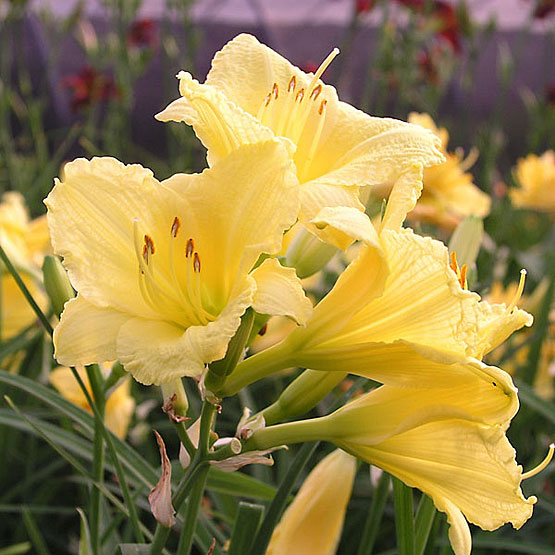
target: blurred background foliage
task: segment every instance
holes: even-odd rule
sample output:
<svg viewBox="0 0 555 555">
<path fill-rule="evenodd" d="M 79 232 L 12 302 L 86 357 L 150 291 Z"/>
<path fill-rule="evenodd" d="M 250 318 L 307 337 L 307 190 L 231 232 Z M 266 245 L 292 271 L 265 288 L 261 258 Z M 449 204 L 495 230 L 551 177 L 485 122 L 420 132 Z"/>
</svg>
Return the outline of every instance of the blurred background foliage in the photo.
<svg viewBox="0 0 555 555">
<path fill-rule="evenodd" d="M 525 469 L 541 460 L 555 428 L 553 394 L 555 335 L 552 305 L 555 269 L 554 200 L 555 181 L 548 182 L 539 205 L 516 202 L 509 191 L 523 186 L 516 160 L 555 148 L 555 79 L 553 55 L 555 44 L 555 5 L 551 0 L 522 1 L 523 24 L 506 43 L 495 19 L 477 24 L 467 3 L 430 0 L 352 0 L 349 22 L 315 42 L 315 28 L 309 28 L 318 56 L 300 51 L 288 57 L 306 71 L 314 70 L 336 42 L 343 52 L 323 78 L 338 87 L 339 97 L 374 115 L 407 119 L 410 112 L 425 112 L 450 133 L 448 150 L 464 160 L 462 152 L 479 154 L 469 171 L 475 184 L 491 198 L 491 211 L 485 219 L 482 247 L 470 275 L 470 288 L 501 300 L 523 267 L 529 271 L 522 305 L 537 318 L 533 329 L 519 332 L 490 360 L 513 373 L 521 391 L 522 407 L 508 434 Z M 159 180 L 177 172 L 198 171 L 205 166 L 203 149 L 188 126 L 155 122 L 152 116 L 177 95 L 176 71 L 186 69 L 202 81 L 211 55 L 240 30 L 249 30 L 278 50 L 269 23 L 241 29 L 197 24 L 190 0 L 167 0 L 157 19 L 140 16 L 140 0 L 103 0 L 93 18 L 83 0 L 62 17 L 23 0 L 0 1 L 0 192 L 17 191 L 25 197 L 31 219 L 44 213 L 43 201 L 65 162 L 79 156 L 108 155 L 152 168 Z M 74 470 L 67 456 L 90 466 L 92 438 L 91 418 L 77 417 L 51 388 L 46 389 L 53 364 L 51 343 L 36 321 L 0 344 L 0 366 L 5 370 L 0 387 L 26 415 L 22 420 L 2 401 L 0 415 L 0 553 L 78 553 L 81 521 L 74 507 L 85 506 L 92 479 Z M 255 466 L 242 472 L 253 479 L 213 472 L 196 538 L 200 551 L 206 553 L 214 536 L 217 541 L 214 553 L 221 553 L 241 498 L 266 505 L 298 449 L 276 452 L 274 468 Z M 159 457 L 151 430 L 155 427 L 167 440 L 170 457 L 176 459 L 178 445 L 160 408 L 161 397 L 157 388 L 146 388 L 133 381 L 130 389 L 137 405 L 127 436 L 133 452 L 117 444 L 124 466 L 143 465 L 155 478 L 150 486 L 131 473 L 130 484 L 144 522 L 153 524 L 145 497 L 156 479 Z M 339 553 L 395 553 L 394 515 L 391 494 L 380 511 L 375 481 L 367 465 L 360 465 Z M 493 534 L 474 529 L 474 553 L 554 553 L 555 485 L 552 466 L 525 484 L 526 493 L 539 496 L 534 517 L 518 534 L 506 526 Z M 292 371 L 253 385 L 225 403 L 220 433 L 232 435 L 244 404 L 257 411 L 273 401 L 296 373 Z M 131 527 L 107 499 L 102 507 L 103 553 L 112 553 L 117 545 L 131 540 Z M 410 222 L 418 232 L 448 241 L 461 218 L 449 223 L 415 215 Z M 320 415 L 371 384 L 361 378 L 343 384 L 313 412 Z M 321 297 L 347 261 L 337 255 L 319 278 L 307 284 L 315 298 Z M 449 553 L 445 518 L 437 514 L 425 553 Z M 542 69 L 532 88 L 519 82 L 530 58 Z M 359 546 L 365 524 L 377 526 L 373 545 Z M 194 384 L 188 383 L 193 414 L 199 410 Z M 109 492 L 117 491 L 110 465 L 105 486 Z M 494 50 L 493 63 L 483 71 L 483 53 Z M 369 213 L 379 211 L 379 199 L 368 198 Z M 42 432 L 59 448 L 58 453 L 39 436 Z M 492 91 L 480 88 L 487 82 L 496 85 Z M 331 449 L 320 445 L 318 458 Z M 13 375 L 31 380 L 17 382 Z"/>
</svg>

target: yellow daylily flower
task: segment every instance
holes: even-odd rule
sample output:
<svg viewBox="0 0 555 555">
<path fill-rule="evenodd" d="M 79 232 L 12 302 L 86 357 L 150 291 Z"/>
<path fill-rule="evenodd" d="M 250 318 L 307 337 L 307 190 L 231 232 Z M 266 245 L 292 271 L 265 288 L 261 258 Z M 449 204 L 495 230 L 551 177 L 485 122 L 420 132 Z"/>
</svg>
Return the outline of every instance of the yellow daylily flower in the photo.
<svg viewBox="0 0 555 555">
<path fill-rule="evenodd" d="M 22 195 L 16 192 L 8 192 L 3 195 L 0 204 L 0 243 L 11 261 L 19 272 L 25 284 L 41 308 L 46 308 L 48 302 L 46 296 L 40 286 L 41 275 L 40 268 L 44 255 L 51 249 L 45 216 L 31 220 Z M 0 324 L 0 335 L 3 341 L 8 340 L 22 331 L 36 320 L 36 316 L 13 278 L 0 262 L 0 278 L 2 306 Z"/>
<path fill-rule="evenodd" d="M 192 125 L 197 135 L 207 148 L 209 163 L 213 163 L 241 144 L 259 141 L 272 136 L 287 137 L 296 146 L 293 157 L 301 187 L 301 204 L 299 220 L 322 239 L 340 248 L 348 246 L 352 239 L 333 228 L 319 229 L 309 222 L 325 207 L 344 206 L 364 210 L 358 199 L 359 187 L 394 182 L 416 165 L 424 167 L 439 163 L 444 159 L 438 149 L 439 142 L 432 134 L 418 126 L 392 119 L 372 117 L 339 100 L 335 88 L 322 82 L 320 78 L 339 51 L 335 49 L 324 61 L 315 73 L 305 73 L 251 35 L 239 34 L 215 55 L 205 83 L 201 84 L 184 71 L 179 73 L 181 97 L 156 116 L 161 121 L 180 121 Z"/>
<path fill-rule="evenodd" d="M 555 150 L 551 150 L 544 152 L 540 157 L 534 154 L 530 154 L 525 158 L 518 160 L 514 175 L 515 179 L 520 188 L 511 189 L 510 196 L 515 206 L 522 208 L 528 208 L 539 211 L 555 214 Z"/>
<path fill-rule="evenodd" d="M 433 388 L 410 388 L 382 386 L 356 399 L 328 416 L 268 427 L 256 432 L 246 445 L 250 449 L 263 449 L 275 444 L 317 440 L 330 441 L 351 454 L 396 476 L 409 486 L 418 488 L 432 498 L 436 507 L 447 514 L 450 525 L 449 538 L 456 555 L 469 555 L 471 548 L 471 538 L 467 520 L 486 530 L 494 530 L 509 521 L 518 529 L 531 517 L 536 497 L 524 498 L 520 486 L 522 479 L 534 474 L 545 466 L 545 461 L 536 469 L 523 475 L 515 459 L 515 452 L 505 436 L 505 426 L 494 416 L 502 403 L 512 407 L 508 414 L 513 415 L 518 407 L 516 391 L 508 375 L 500 370 L 485 370 L 482 386 L 478 387 L 470 373 L 456 385 L 446 385 Z M 488 378 L 504 383 L 503 387 L 487 388 Z"/>
<path fill-rule="evenodd" d="M 550 310 L 547 334 L 542 344 L 534 384 L 534 388 L 537 394 L 548 400 L 553 398 L 555 394 L 555 306 Z M 529 341 L 532 334 L 532 330 L 523 330 L 513 340 L 510 348 L 517 350 L 511 358 L 504 360 L 503 365 L 505 370 L 513 375 L 527 364 L 530 348 Z M 491 289 L 485 299 L 491 303 L 509 303 L 518 290 L 518 284 L 514 282 L 505 287 L 501 282 L 497 281 L 492 284 Z M 531 295 L 523 295 L 519 303 L 526 310 L 535 316 L 541 306 L 549 282 L 545 280 L 539 284 Z M 508 345 L 502 344 L 487 357 L 491 362 L 496 363 L 505 355 Z"/>
<path fill-rule="evenodd" d="M 446 384 L 467 372 L 479 373 L 479 359 L 505 340 L 515 330 L 532 323 L 532 315 L 515 307 L 524 285 L 524 281 L 510 304 L 490 304 L 461 286 L 461 276 L 451 266 L 447 248 L 441 242 L 416 235 L 409 229 L 383 229 L 379 236 L 367 223 L 367 235 L 358 234 L 365 244 L 358 256 L 345 270 L 329 293 L 316 307 L 306 327 L 294 329 L 283 342 L 248 358 L 239 365 L 224 387 L 221 394 L 231 394 L 252 381 L 284 367 L 299 366 L 316 370 L 352 372 L 390 385 Z"/>
<path fill-rule="evenodd" d="M 112 392 L 106 401 L 105 414 L 105 426 L 121 439 L 125 438 L 135 407 L 135 401 L 130 394 L 130 388 L 131 384 L 130 380 L 127 376 Z M 92 414 L 92 410 L 86 398 L 73 374 L 69 368 L 65 367 L 58 367 L 53 369 L 49 376 L 49 381 L 59 392 L 63 397 Z M 78 367 L 76 370 L 86 386 L 89 393 L 92 394 L 86 371 L 83 367 Z"/>
<path fill-rule="evenodd" d="M 326 420 L 330 430 L 328 439 L 352 454 L 396 476 L 409 486 L 418 488 L 432 498 L 436 507 L 448 515 L 450 543 L 456 555 L 468 555 L 471 551 L 471 534 L 466 520 L 486 530 L 494 530 L 508 522 L 518 529 L 531 517 L 536 497 L 525 498 L 521 492 L 522 468 L 515 462 L 515 452 L 505 435 L 503 426 L 481 422 L 476 413 L 476 389 L 470 381 L 471 386 L 440 389 L 407 389 L 384 386 L 344 406 Z M 483 396 L 477 403 L 482 404 L 488 393 L 480 392 Z M 516 400 L 516 392 L 513 388 L 512 395 Z"/>
<path fill-rule="evenodd" d="M 59 180 L 46 200 L 50 230 L 55 251 L 64 258 L 64 264 L 78 296 L 68 302 L 54 333 L 55 355 L 61 365 L 82 365 L 116 359 L 141 383 L 159 385 L 182 376 L 199 376 L 206 364 L 224 357 L 229 341 L 240 324 L 240 317 L 250 305 L 260 313 L 287 315 L 304 324 L 312 309 L 293 270 L 281 267 L 275 259 L 267 259 L 251 272 L 261 253 L 273 254 L 279 251 L 283 232 L 295 222 L 298 211 L 298 185 L 285 143 L 274 140 L 243 146 L 198 175 L 177 174 L 159 183 L 150 171 L 138 165 L 127 166 L 112 158 L 78 159 L 66 165 L 63 180 Z"/>
<path fill-rule="evenodd" d="M 489 214 L 491 205 L 491 198 L 474 184 L 472 174 L 465 172 L 473 163 L 476 157 L 475 151 L 471 152 L 465 161 L 459 153 L 448 152 L 447 148 L 449 137 L 448 131 L 444 128 L 438 128 L 428 114 L 412 112 L 409 116 L 408 121 L 430 130 L 441 139 L 443 153 L 446 159 L 444 163 L 430 167 L 424 168 L 424 184 L 422 194 L 415 208 L 409 215 L 409 219 L 429 221 L 452 229 L 465 218 L 472 215 L 483 218 Z"/>
<path fill-rule="evenodd" d="M 335 554 L 341 535 L 348 502 L 350 498 L 357 466 L 356 458 L 340 450 L 335 450 L 316 465 L 305 480 L 292 503 L 287 509 L 274 531 L 267 549 L 267 555 L 304 555 L 308 554 L 331 555 Z"/>
</svg>

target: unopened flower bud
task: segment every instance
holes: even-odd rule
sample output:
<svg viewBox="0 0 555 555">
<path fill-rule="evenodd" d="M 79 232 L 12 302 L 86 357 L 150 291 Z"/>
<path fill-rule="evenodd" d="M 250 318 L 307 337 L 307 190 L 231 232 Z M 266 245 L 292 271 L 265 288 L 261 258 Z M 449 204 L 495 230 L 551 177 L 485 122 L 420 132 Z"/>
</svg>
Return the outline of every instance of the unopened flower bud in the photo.
<svg viewBox="0 0 555 555">
<path fill-rule="evenodd" d="M 290 267 L 294 267 L 298 276 L 302 279 L 310 276 L 323 268 L 331 259 L 337 251 L 335 247 L 322 241 L 304 228 L 301 228 L 295 236 L 290 244 L 285 256 L 285 264 Z"/>
<path fill-rule="evenodd" d="M 76 296 L 66 272 L 61 263 L 59 258 L 48 254 L 44 259 L 42 267 L 44 283 L 44 286 L 49 296 L 54 313 L 59 317 L 63 311 L 65 303 L 69 300 Z"/>
</svg>

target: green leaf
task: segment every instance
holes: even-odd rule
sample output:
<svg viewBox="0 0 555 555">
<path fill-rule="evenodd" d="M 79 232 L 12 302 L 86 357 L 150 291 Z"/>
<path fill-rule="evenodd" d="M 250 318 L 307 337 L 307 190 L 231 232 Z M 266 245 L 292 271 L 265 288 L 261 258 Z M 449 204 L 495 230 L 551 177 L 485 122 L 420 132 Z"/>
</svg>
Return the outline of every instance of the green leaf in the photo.
<svg viewBox="0 0 555 555">
<path fill-rule="evenodd" d="M 248 552 L 251 547 L 254 538 L 262 518 L 264 510 L 264 506 L 255 504 L 240 502 L 232 534 L 228 551 L 228 555 L 241 555 Z"/>
<path fill-rule="evenodd" d="M 436 514 L 436 509 L 431 498 L 424 494 L 423 493 L 417 510 L 415 522 L 415 551 L 416 555 L 421 555 L 424 553 Z"/>
<path fill-rule="evenodd" d="M 234 496 L 254 499 L 269 500 L 273 499 L 276 493 L 276 488 L 266 484 L 248 475 L 238 472 L 229 473 L 221 470 L 215 467 L 211 467 L 208 475 L 207 484 L 208 488 L 222 493 L 226 493 Z"/>
<path fill-rule="evenodd" d="M 0 549 L 0 555 L 21 555 L 26 553 L 30 550 L 32 546 L 30 542 L 19 543 L 5 548 Z"/>
<path fill-rule="evenodd" d="M 384 511 L 385 506 L 389 493 L 390 475 L 383 471 L 373 492 L 371 505 L 363 532 L 358 551 L 358 555 L 369 555 L 373 552 L 373 548 L 378 534 Z"/>
<path fill-rule="evenodd" d="M 401 481 L 395 477 L 392 477 L 394 493 L 395 517 L 395 523 L 399 555 L 414 555 L 415 551 L 415 545 L 414 522 L 413 510 L 412 489 L 407 486 Z"/>
<path fill-rule="evenodd" d="M 146 544 L 120 544 L 118 547 L 118 555 L 148 555 L 150 552 L 150 545 Z"/>
<path fill-rule="evenodd" d="M 77 511 L 80 517 L 80 534 L 79 551 L 79 555 L 93 555 L 93 549 L 92 551 L 90 532 L 88 522 L 85 514 L 81 508 L 76 508 Z"/>
<path fill-rule="evenodd" d="M 30 539 L 37 555 L 49 555 L 49 551 L 43 536 L 32 514 L 26 506 L 22 512 L 24 524 Z"/>
</svg>

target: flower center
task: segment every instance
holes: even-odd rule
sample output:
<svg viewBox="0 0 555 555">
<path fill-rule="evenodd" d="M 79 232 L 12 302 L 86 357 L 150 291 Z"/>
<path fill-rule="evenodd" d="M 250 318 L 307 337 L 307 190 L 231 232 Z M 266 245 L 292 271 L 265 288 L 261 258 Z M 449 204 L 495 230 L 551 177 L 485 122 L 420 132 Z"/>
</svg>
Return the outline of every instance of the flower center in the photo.
<svg viewBox="0 0 555 555">
<path fill-rule="evenodd" d="M 161 255 L 154 256 L 157 251 L 153 238 L 148 234 L 144 234 L 141 242 L 141 234 L 138 220 L 134 220 L 134 245 L 139 267 L 139 286 L 143 297 L 147 305 L 157 312 L 167 317 L 174 322 L 186 328 L 192 325 L 205 325 L 217 318 L 203 307 L 201 275 L 201 259 L 199 254 L 195 249 L 194 238 L 189 238 L 186 242 L 181 256 L 176 256 L 176 246 L 178 242 L 183 244 L 182 238 L 178 238 L 181 227 L 181 219 L 176 215 L 170 227 L 170 235 L 168 244 L 164 245 L 167 256 L 157 259 Z"/>
<path fill-rule="evenodd" d="M 468 289 L 467 278 L 467 265 L 465 264 L 459 269 L 457 261 L 456 253 L 451 251 L 450 258 L 450 262 L 449 267 L 454 271 L 457 276 L 457 278 L 462 289 Z"/>
<path fill-rule="evenodd" d="M 288 137 L 298 146 L 302 139 L 307 141 L 307 146 L 303 150 L 305 154 L 302 161 L 296 160 L 299 178 L 302 182 L 307 176 L 322 135 L 325 119 L 327 100 L 324 96 L 322 83 L 317 83 L 325 70 L 339 53 L 339 49 L 335 48 L 320 65 L 309 84 L 306 88 L 297 83 L 297 78 L 294 74 L 289 80 L 286 90 L 280 92 L 278 83 L 274 82 L 271 89 L 262 102 L 257 116 L 261 123 L 272 129 L 276 135 Z M 316 124 L 306 126 L 310 113 L 315 113 L 317 118 Z M 312 135 L 304 137 L 308 132 Z"/>
</svg>

